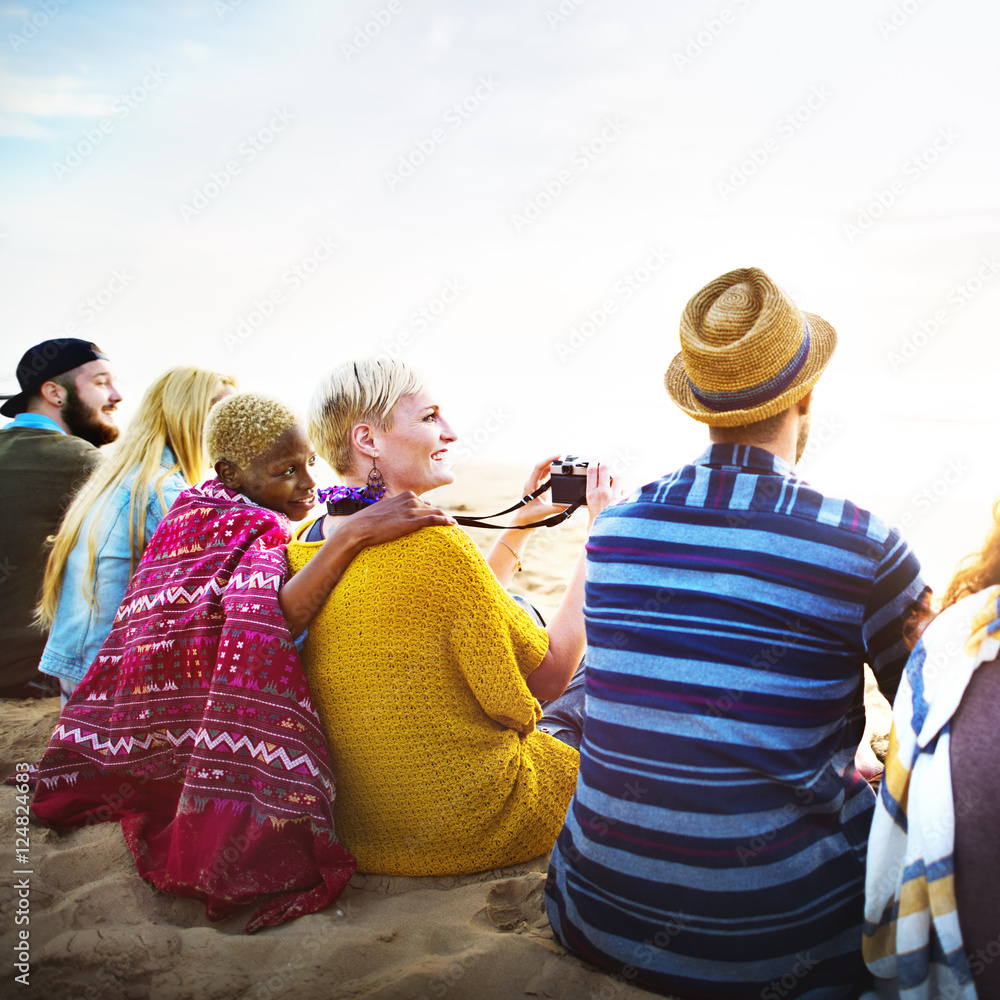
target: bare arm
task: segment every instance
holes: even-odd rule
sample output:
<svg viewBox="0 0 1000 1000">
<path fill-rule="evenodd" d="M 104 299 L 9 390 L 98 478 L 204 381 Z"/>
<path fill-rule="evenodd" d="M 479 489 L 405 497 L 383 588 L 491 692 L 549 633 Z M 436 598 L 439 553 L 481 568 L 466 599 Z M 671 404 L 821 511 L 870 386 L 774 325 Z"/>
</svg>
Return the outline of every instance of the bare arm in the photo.
<svg viewBox="0 0 1000 1000">
<path fill-rule="evenodd" d="M 537 529 L 505 530 L 500 534 L 486 557 L 486 561 L 503 587 L 508 587 L 519 563 L 523 560 L 530 536 Z M 541 520 L 566 509 L 565 505 L 554 505 L 549 502 L 547 493 L 542 495 L 514 512 L 510 519 L 510 524 L 526 524 Z M 522 496 L 533 492 L 549 477 L 552 463 L 557 456 L 551 456 L 538 463 L 532 471 L 524 486 Z"/>
<path fill-rule="evenodd" d="M 565 594 L 549 625 L 549 647 L 542 661 L 527 679 L 527 687 L 538 700 L 549 701 L 560 696 L 565 690 L 582 657 L 586 642 L 583 608 L 586 567 L 586 551 L 582 550 Z M 591 464 L 588 470 L 587 502 L 589 515 L 588 534 L 597 514 L 606 507 L 620 498 L 620 492 L 611 486 L 610 467 Z"/>
<path fill-rule="evenodd" d="M 309 624 L 355 556 L 368 546 L 392 540 L 431 525 L 454 525 L 454 519 L 419 499 L 410 491 L 380 501 L 349 517 L 329 519 L 326 539 L 316 555 L 297 573 L 288 580 L 279 592 L 279 602 L 293 638 L 297 637 Z"/>
</svg>

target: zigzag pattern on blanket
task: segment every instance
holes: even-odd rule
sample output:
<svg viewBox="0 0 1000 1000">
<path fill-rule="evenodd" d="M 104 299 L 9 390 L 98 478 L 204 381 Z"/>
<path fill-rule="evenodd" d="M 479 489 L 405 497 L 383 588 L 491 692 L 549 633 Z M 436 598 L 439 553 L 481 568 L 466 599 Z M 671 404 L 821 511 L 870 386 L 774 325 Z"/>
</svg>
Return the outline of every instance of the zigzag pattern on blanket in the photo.
<svg viewBox="0 0 1000 1000">
<path fill-rule="evenodd" d="M 340 894 L 357 865 L 336 839 L 333 827 L 334 778 L 329 753 L 304 673 L 279 605 L 278 592 L 287 575 L 284 547 L 290 534 L 286 518 L 227 490 L 215 481 L 182 493 L 151 539 L 118 612 L 111 634 L 61 716 L 37 773 L 36 816 L 53 827 L 117 818 L 142 875 L 164 890 L 203 899 L 213 919 L 274 893 L 248 925 L 248 930 L 320 908 Z M 235 843 L 248 845 L 223 872 L 216 869 L 220 851 L 233 852 Z M 281 835 L 283 841 L 268 845 L 266 838 Z"/>
</svg>

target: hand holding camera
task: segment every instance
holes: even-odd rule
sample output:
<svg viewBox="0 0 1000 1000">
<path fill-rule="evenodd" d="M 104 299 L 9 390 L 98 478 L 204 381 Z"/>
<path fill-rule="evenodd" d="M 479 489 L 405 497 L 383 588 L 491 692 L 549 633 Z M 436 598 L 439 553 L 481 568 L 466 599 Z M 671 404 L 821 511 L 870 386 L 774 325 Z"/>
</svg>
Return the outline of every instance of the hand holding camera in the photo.
<svg viewBox="0 0 1000 1000">
<path fill-rule="evenodd" d="M 557 456 L 544 459 L 535 467 L 525 484 L 524 495 L 532 494 L 548 478 L 551 482 L 550 489 L 534 500 L 520 508 L 512 517 L 511 524 L 522 525 L 534 523 L 586 499 L 591 523 L 598 512 L 621 498 L 621 489 L 615 489 L 609 466 L 602 466 L 575 455 Z"/>
</svg>

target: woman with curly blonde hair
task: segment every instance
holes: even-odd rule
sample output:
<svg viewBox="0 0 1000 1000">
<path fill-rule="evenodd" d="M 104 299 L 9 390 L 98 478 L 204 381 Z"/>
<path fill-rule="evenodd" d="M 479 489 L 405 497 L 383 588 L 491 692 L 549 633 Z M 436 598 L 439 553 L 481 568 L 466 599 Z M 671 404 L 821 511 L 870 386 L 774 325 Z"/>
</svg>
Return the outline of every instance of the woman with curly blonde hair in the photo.
<svg viewBox="0 0 1000 1000">
<path fill-rule="evenodd" d="M 236 389 L 234 377 L 195 367 L 176 367 L 165 372 L 146 390 L 137 412 L 108 459 L 98 467 L 73 500 L 52 543 L 35 620 L 50 633 L 38 670 L 59 678 L 64 703 L 84 675 L 111 630 L 113 619 L 131 576 L 158 524 L 181 492 L 201 480 L 209 467 L 203 443 L 205 421 L 212 406 Z"/>
<path fill-rule="evenodd" d="M 970 999 L 1000 996 L 1000 963 L 996 963 L 996 901 L 1000 896 L 1000 863 L 997 859 L 995 831 L 1000 827 L 1000 770 L 990 764 L 1000 756 L 1000 732 L 995 722 L 1000 693 L 1000 501 L 983 547 L 961 561 L 941 600 L 942 612 L 928 625 L 913 649 L 893 707 L 893 723 L 884 777 L 869 840 L 863 951 L 866 963 L 877 978 L 877 996 L 942 996 Z"/>
</svg>

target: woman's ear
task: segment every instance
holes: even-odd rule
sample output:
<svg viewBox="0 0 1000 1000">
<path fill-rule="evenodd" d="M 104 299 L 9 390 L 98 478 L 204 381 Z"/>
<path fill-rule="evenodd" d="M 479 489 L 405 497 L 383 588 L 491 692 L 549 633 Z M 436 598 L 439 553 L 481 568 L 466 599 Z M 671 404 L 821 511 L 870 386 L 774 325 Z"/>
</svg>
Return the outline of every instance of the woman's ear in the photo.
<svg viewBox="0 0 1000 1000">
<path fill-rule="evenodd" d="M 223 459 L 216 461 L 214 468 L 217 476 L 227 488 L 237 491 L 242 487 L 242 478 L 238 466 Z"/>
<path fill-rule="evenodd" d="M 365 424 L 357 424 L 352 428 L 351 435 L 351 442 L 355 451 L 368 458 L 377 457 L 377 449 L 374 436 L 374 429 L 371 425 Z"/>
</svg>

